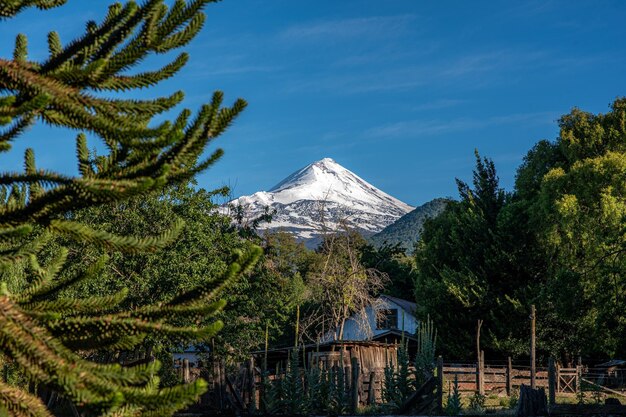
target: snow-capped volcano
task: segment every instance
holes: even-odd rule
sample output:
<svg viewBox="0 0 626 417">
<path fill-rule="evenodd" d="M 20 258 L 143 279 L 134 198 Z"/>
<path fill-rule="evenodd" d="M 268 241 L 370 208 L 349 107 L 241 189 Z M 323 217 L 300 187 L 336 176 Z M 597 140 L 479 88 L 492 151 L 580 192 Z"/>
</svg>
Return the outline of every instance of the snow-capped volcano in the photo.
<svg viewBox="0 0 626 417">
<path fill-rule="evenodd" d="M 329 158 L 324 158 L 293 173 L 268 191 L 261 191 L 249 196 L 244 196 L 230 202 L 230 206 L 241 206 L 247 219 L 253 219 L 264 213 L 266 207 L 275 210 L 272 222 L 260 224 L 259 229 L 281 229 L 294 232 L 298 238 L 305 240 L 316 239 L 325 230 L 337 230 L 342 222 L 366 235 L 370 235 L 378 232 L 414 208 L 383 192 Z"/>
</svg>

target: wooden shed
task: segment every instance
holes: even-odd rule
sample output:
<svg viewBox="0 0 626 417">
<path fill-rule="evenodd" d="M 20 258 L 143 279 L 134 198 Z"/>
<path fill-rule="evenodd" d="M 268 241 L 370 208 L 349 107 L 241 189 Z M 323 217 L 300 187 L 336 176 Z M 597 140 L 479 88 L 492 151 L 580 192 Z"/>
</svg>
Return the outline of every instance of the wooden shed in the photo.
<svg viewBox="0 0 626 417">
<path fill-rule="evenodd" d="M 313 344 L 301 346 L 298 351 L 299 357 L 304 359 L 306 367 L 317 366 L 328 369 L 337 366 L 349 367 L 354 357 L 359 362 L 361 373 L 366 374 L 373 372 L 382 372 L 389 363 L 397 367 L 397 344 L 392 344 L 373 341 L 333 341 L 320 344 Z M 293 348 L 279 348 L 266 351 L 259 351 L 252 353 L 256 364 L 263 364 L 267 354 L 267 369 L 270 373 L 286 368 L 288 360 Z"/>
</svg>

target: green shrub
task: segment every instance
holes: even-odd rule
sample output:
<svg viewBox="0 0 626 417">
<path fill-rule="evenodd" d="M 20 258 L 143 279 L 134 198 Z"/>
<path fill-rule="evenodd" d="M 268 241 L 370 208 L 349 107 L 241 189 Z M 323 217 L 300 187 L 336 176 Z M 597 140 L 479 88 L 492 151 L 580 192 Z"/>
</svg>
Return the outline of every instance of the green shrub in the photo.
<svg viewBox="0 0 626 417">
<path fill-rule="evenodd" d="M 480 393 L 476 393 L 471 397 L 469 399 L 469 408 L 472 412 L 477 413 L 483 413 L 485 410 L 485 405 L 486 399 L 485 395 L 479 394 Z"/>
<path fill-rule="evenodd" d="M 448 397 L 446 405 L 444 410 L 445 414 L 451 416 L 455 416 L 460 414 L 462 409 L 461 401 L 461 397 L 458 386 L 458 376 L 455 375 L 455 378 L 452 393 Z"/>
<path fill-rule="evenodd" d="M 513 409 L 517 407 L 519 400 L 519 392 L 516 390 L 512 390 L 511 394 L 509 397 L 509 409 Z"/>
</svg>

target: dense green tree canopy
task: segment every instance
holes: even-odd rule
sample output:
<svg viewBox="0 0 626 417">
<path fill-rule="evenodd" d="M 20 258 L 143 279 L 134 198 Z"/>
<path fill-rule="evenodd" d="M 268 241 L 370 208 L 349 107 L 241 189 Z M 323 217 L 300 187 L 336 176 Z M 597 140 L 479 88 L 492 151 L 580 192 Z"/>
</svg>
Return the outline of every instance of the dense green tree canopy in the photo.
<svg viewBox="0 0 626 417">
<path fill-rule="evenodd" d="M 416 252 L 417 271 L 416 296 L 421 315 L 424 319 L 430 314 L 440 331 L 441 345 L 444 352 L 458 358 L 473 357 L 477 320 L 485 320 L 483 329 L 487 334 L 484 345 L 487 350 L 505 349 L 516 353 L 522 348 L 519 343 L 521 330 L 518 321 L 523 315 L 520 299 L 525 297 L 525 288 L 528 282 L 527 277 L 519 274 L 518 257 L 510 243 L 517 238 L 516 230 L 510 228 L 508 223 L 517 220 L 517 212 L 507 209 L 512 197 L 501 189 L 493 162 L 477 154 L 472 186 L 457 180 L 461 200 L 449 203 L 441 215 L 426 223 L 420 244 Z"/>
<path fill-rule="evenodd" d="M 607 114 L 594 115 L 577 109 L 559 119 L 560 135 L 555 141 L 539 141 L 528 153 L 518 171 L 514 190 L 509 195 L 499 188 L 493 163 L 478 158 L 472 187 L 459 182 L 460 201 L 451 203 L 440 216 L 426 224 L 416 256 L 417 265 L 416 296 L 423 315 L 430 314 L 441 330 L 442 350 L 457 357 L 472 357 L 476 320 L 483 319 L 486 332 L 485 347 L 496 354 L 526 354 L 528 335 L 527 313 L 531 304 L 537 304 L 540 352 L 557 356 L 570 363 L 579 355 L 590 358 L 603 358 L 624 355 L 626 318 L 624 314 L 626 227 L 626 99 L 617 99 Z"/>
</svg>

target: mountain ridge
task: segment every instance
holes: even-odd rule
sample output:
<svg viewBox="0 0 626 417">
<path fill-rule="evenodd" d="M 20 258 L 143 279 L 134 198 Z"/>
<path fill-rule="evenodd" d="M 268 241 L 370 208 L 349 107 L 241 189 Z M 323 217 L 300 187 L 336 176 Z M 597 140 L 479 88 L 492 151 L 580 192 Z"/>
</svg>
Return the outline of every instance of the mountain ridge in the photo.
<svg viewBox="0 0 626 417">
<path fill-rule="evenodd" d="M 428 219 L 433 218 L 441 213 L 452 199 L 450 198 L 436 198 L 415 208 L 414 210 L 406 214 L 379 232 L 369 237 L 369 241 L 378 247 L 385 245 L 393 245 L 398 244 L 409 252 L 412 252 L 415 244 L 419 240 L 424 224 Z"/>
</svg>

